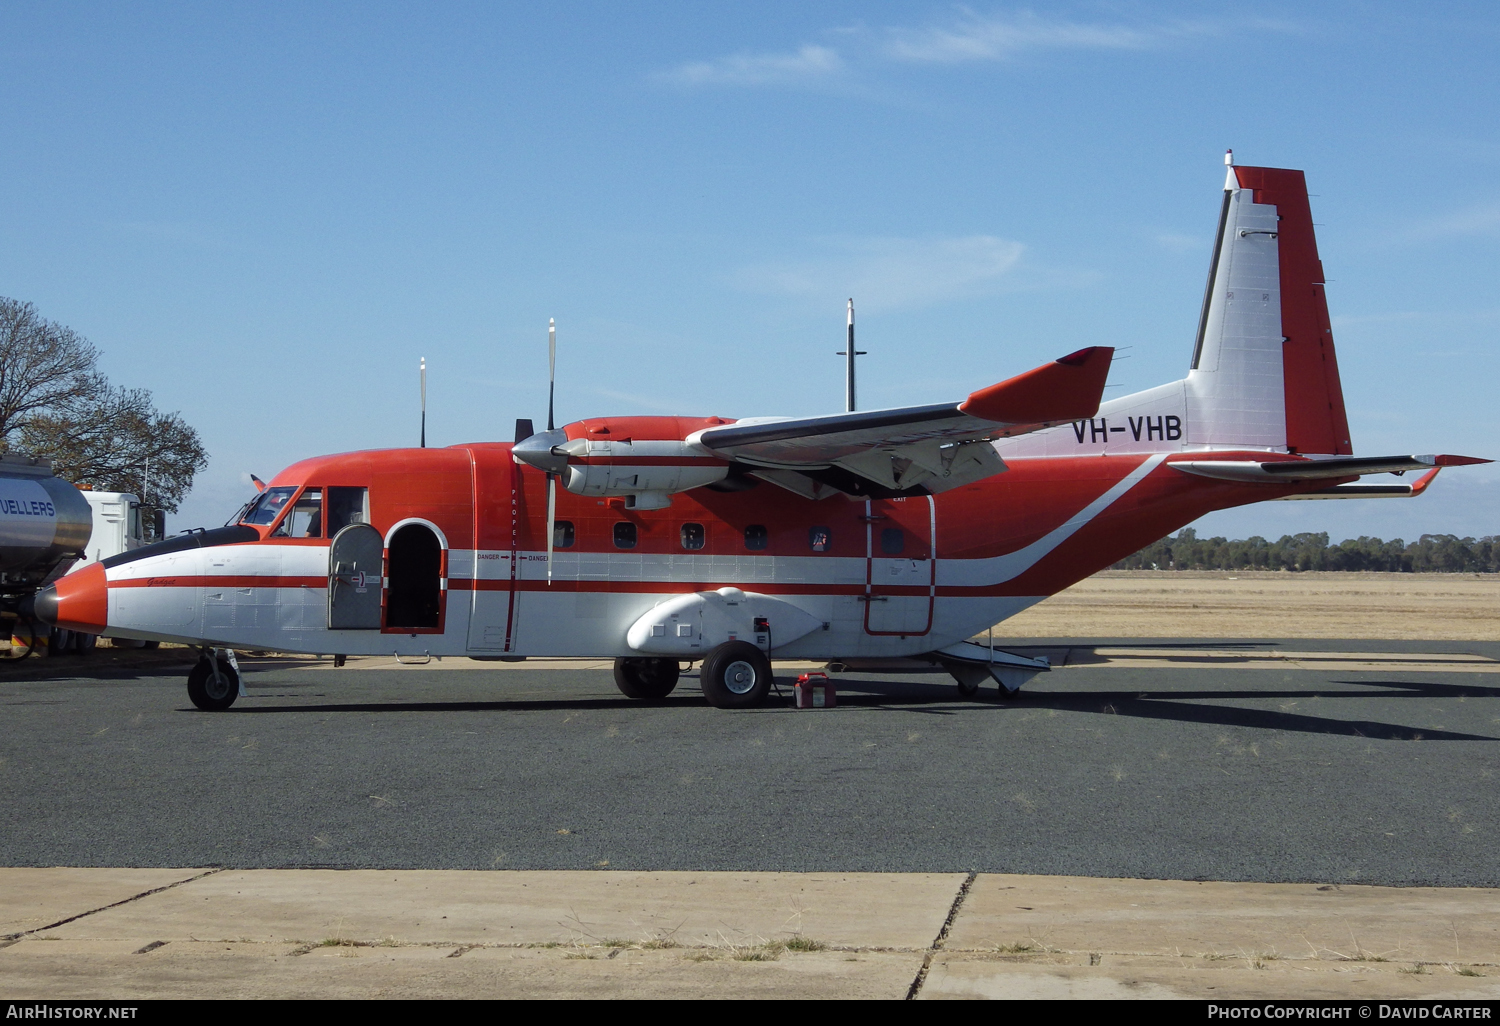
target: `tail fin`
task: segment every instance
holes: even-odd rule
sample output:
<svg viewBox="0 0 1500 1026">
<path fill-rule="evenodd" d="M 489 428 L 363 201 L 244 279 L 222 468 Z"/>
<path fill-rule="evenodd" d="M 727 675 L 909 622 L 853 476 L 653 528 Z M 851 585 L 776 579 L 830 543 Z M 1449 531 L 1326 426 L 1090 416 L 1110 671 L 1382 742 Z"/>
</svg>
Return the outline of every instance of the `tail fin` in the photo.
<svg viewBox="0 0 1500 1026">
<path fill-rule="evenodd" d="M 1280 448 L 1299 453 L 1350 455 L 1352 450 L 1304 174 L 1297 170 L 1230 166 L 1190 375 L 1185 382 L 1189 444 Z"/>
</svg>

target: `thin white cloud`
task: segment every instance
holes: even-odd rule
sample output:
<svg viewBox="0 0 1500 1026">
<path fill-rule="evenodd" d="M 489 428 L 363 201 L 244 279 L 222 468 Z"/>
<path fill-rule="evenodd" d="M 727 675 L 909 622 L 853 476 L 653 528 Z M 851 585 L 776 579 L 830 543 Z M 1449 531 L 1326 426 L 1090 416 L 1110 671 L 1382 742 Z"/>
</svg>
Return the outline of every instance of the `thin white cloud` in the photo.
<svg viewBox="0 0 1500 1026">
<path fill-rule="evenodd" d="M 1173 253 L 1186 253 L 1206 247 L 1206 240 L 1199 236 L 1177 233 L 1160 233 L 1155 238 L 1157 244 Z"/>
<path fill-rule="evenodd" d="M 584 390 L 593 394 L 618 401 L 628 403 L 640 408 L 671 414 L 681 413 L 681 404 L 664 403 L 659 399 L 642 396 L 637 394 L 599 387 L 592 387 Z"/>
<path fill-rule="evenodd" d="M 1411 237 L 1419 239 L 1434 239 L 1470 235 L 1491 235 L 1500 234 L 1500 202 L 1487 202 L 1474 205 L 1444 216 L 1428 220 L 1416 226 L 1411 233 Z"/>
<path fill-rule="evenodd" d="M 829 29 L 826 34 L 839 40 L 838 48 L 808 42 L 791 51 L 736 54 L 708 60 L 690 62 L 654 75 L 659 80 L 687 86 L 743 86 L 815 87 L 838 83 L 848 89 L 876 64 L 951 65 L 978 62 L 1005 62 L 1028 52 L 1048 50 L 1143 51 L 1190 38 L 1221 35 L 1233 29 L 1257 32 L 1294 33 L 1296 26 L 1262 19 L 1171 21 L 1142 24 L 1070 21 L 1025 11 L 1006 14 L 983 14 L 962 7 L 953 19 L 924 26 L 893 26 L 879 29 L 860 26 Z"/>
<path fill-rule="evenodd" d="M 960 237 L 912 238 L 877 238 L 824 243 L 833 252 L 822 258 L 791 262 L 764 263 L 743 268 L 732 277 L 735 285 L 747 291 L 807 298 L 832 299 L 852 296 L 861 309 L 916 308 L 942 301 L 996 292 L 1004 287 L 1020 261 L 1025 248 L 1021 243 L 987 235 Z"/>
<path fill-rule="evenodd" d="M 662 79 L 686 85 L 730 85 L 734 86 L 803 85 L 831 79 L 844 71 L 844 61 L 837 51 L 824 46 L 805 44 L 793 52 L 731 55 L 713 60 L 687 63 L 661 75 Z"/>
<path fill-rule="evenodd" d="M 968 10 L 956 24 L 918 28 L 887 28 L 881 51 L 889 58 L 906 63 L 951 64 L 978 61 L 1005 61 L 1024 51 L 1042 49 L 1141 50 L 1155 45 L 1165 38 L 1196 30 L 1187 24 L 1143 29 L 1120 24 L 1089 24 L 1044 18 L 1029 12 L 1006 16 L 983 16 Z"/>
</svg>

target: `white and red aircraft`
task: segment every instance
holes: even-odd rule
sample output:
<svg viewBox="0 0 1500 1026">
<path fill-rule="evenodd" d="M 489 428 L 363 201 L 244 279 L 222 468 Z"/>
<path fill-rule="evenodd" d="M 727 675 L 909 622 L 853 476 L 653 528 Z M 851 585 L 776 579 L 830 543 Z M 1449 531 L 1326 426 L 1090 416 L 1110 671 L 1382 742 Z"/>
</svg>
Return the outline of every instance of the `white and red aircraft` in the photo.
<svg viewBox="0 0 1500 1026">
<path fill-rule="evenodd" d="M 1353 457 L 1303 172 L 1231 165 L 1191 367 L 1184 379 L 1100 404 L 1113 349 L 1092 346 L 951 403 L 803 418 L 629 417 L 588 419 L 534 434 L 526 421 L 516 442 L 370 451 L 308 459 L 283 470 L 234 524 L 141 547 L 62 578 L 37 598 L 37 615 L 51 625 L 91 633 L 204 646 L 187 688 L 200 709 L 227 709 L 241 693 L 233 649 L 514 659 L 530 656 L 614 657 L 618 687 L 631 698 L 662 698 L 675 687 L 681 662 L 701 661 L 701 690 L 716 707 L 757 705 L 772 685 L 771 660 L 924 657 L 949 669 L 966 695 L 991 678 L 1011 692 L 1046 662 L 991 650 L 965 640 L 1213 510 L 1269 499 L 1419 496 L 1442 467 L 1489 461 L 1453 456 Z M 1358 485 L 1361 475 L 1423 471 L 1413 483 Z"/>
</svg>

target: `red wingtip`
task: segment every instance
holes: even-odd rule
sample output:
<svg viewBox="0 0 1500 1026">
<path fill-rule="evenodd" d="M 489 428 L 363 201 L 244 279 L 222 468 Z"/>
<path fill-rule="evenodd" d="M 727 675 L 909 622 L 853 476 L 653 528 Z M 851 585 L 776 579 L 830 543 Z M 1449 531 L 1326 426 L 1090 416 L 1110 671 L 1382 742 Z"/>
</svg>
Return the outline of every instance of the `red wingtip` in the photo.
<svg viewBox="0 0 1500 1026">
<path fill-rule="evenodd" d="M 1456 455 L 1437 455 L 1433 457 L 1435 467 L 1444 467 L 1488 464 L 1494 460 Z"/>
<path fill-rule="evenodd" d="M 1097 412 L 1114 351 L 1112 347 L 1095 346 L 1081 350 L 1007 380 L 972 393 L 958 408 L 970 416 L 999 423 L 1014 424 L 1033 424 L 1070 421 L 1090 418 Z"/>
</svg>

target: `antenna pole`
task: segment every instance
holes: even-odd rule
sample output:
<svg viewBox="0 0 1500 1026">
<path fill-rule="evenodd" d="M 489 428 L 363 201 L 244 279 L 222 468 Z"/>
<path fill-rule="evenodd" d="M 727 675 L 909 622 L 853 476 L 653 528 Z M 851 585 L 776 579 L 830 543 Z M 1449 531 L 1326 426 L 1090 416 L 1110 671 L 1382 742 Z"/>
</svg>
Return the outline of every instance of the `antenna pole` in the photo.
<svg viewBox="0 0 1500 1026">
<path fill-rule="evenodd" d="M 854 412 L 856 408 L 855 373 L 855 357 L 868 354 L 855 348 L 855 325 L 853 301 L 850 297 L 847 308 L 847 349 L 836 354 L 846 356 L 846 412 Z"/>
<path fill-rule="evenodd" d="M 421 423 L 420 446 L 426 448 L 425 431 L 426 391 L 426 370 L 425 357 L 422 357 L 420 365 L 421 416 Z"/>
<path fill-rule="evenodd" d="M 549 401 L 547 425 L 547 430 L 551 431 L 555 429 L 554 418 L 555 369 L 556 349 L 556 340 L 555 319 L 549 318 Z"/>
</svg>

